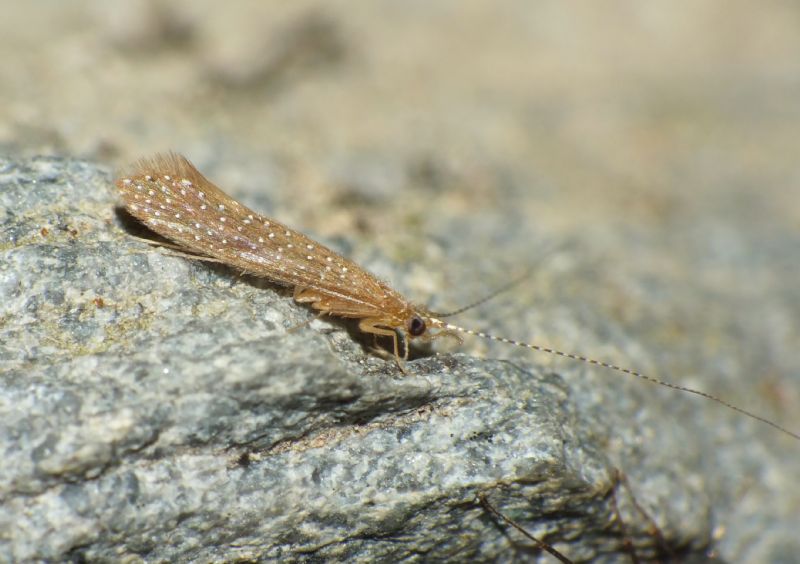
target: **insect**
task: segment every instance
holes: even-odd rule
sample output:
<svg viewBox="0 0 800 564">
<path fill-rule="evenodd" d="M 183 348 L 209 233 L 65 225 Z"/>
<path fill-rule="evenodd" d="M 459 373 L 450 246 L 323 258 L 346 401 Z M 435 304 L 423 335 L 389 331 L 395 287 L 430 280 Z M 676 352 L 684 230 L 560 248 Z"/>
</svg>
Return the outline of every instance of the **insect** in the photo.
<svg viewBox="0 0 800 564">
<path fill-rule="evenodd" d="M 769 420 L 705 392 L 667 382 L 624 367 L 576 354 L 472 330 L 449 323 L 443 319 L 466 308 L 447 314 L 435 314 L 422 306 L 414 304 L 388 285 L 353 262 L 303 234 L 251 210 L 229 196 L 207 179 L 182 155 L 167 153 L 140 160 L 130 173 L 119 178 L 116 183 L 128 211 L 153 231 L 175 243 L 184 256 L 222 263 L 282 285 L 293 286 L 295 301 L 308 304 L 322 315 L 359 319 L 358 326 L 362 332 L 392 339 L 395 359 L 402 370 L 409 353 L 409 342 L 413 340 L 428 341 L 445 336 L 456 337 L 465 334 L 563 357 L 619 372 L 665 387 L 703 397 L 772 427 L 800 441 L 800 435 Z"/>
</svg>

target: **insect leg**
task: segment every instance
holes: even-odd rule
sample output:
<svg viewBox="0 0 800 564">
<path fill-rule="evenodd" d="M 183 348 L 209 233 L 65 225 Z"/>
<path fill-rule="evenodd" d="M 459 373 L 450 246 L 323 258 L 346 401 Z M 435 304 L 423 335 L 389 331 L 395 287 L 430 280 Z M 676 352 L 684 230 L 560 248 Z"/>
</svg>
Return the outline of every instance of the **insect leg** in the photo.
<svg viewBox="0 0 800 564">
<path fill-rule="evenodd" d="M 361 319 L 359 323 L 359 329 L 366 333 L 370 333 L 374 335 L 387 336 L 393 338 L 394 351 L 394 355 L 399 368 L 405 374 L 407 374 L 403 361 L 407 358 L 408 352 L 407 344 L 404 340 L 405 348 L 405 354 L 402 358 L 399 353 L 399 343 L 397 331 L 378 326 L 381 322 L 381 320 L 372 318 Z"/>
<path fill-rule="evenodd" d="M 313 322 L 322 317 L 328 313 L 326 310 L 317 314 L 303 322 L 296 325 L 292 326 L 287 329 L 287 333 L 293 333 L 309 325 Z"/>
</svg>

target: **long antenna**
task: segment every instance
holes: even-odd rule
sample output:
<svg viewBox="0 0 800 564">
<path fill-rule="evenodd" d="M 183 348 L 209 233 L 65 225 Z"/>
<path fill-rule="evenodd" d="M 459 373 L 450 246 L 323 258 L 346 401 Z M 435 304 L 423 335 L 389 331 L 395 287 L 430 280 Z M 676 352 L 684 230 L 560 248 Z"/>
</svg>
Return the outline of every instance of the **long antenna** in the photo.
<svg viewBox="0 0 800 564">
<path fill-rule="evenodd" d="M 481 298 L 467 305 L 452 311 L 443 313 L 435 312 L 430 312 L 431 315 L 437 318 L 444 318 L 454 316 L 481 305 L 510 290 L 529 278 L 535 267 L 531 266 L 520 275 Z"/>
<path fill-rule="evenodd" d="M 502 513 L 489 502 L 487 496 L 483 493 L 479 493 L 477 498 L 483 507 L 493 515 L 520 532 L 529 539 L 534 542 L 539 549 L 549 553 L 561 562 L 565 564 L 573 564 L 573 561 L 562 554 L 551 545 L 540 539 L 534 536 L 523 527 L 515 521 Z"/>
<path fill-rule="evenodd" d="M 557 245 L 549 245 L 549 247 L 542 250 L 539 257 L 534 263 L 529 265 L 521 274 L 513 278 L 508 282 L 495 289 L 485 296 L 465 306 L 459 308 L 455 310 L 443 313 L 437 312 L 429 312 L 430 315 L 437 318 L 444 318 L 454 316 L 481 305 L 510 290 L 517 286 L 522 282 L 530 278 L 531 274 L 547 260 L 554 256 L 559 249 L 564 248 L 562 243 Z"/>
<path fill-rule="evenodd" d="M 570 353 L 538 345 L 495 336 L 479 331 L 471 330 L 435 319 L 431 319 L 434 323 L 446 330 L 458 332 L 490 340 L 567 358 L 589 364 L 613 370 L 630 375 L 648 382 L 676 390 L 696 395 L 717 403 L 737 412 L 767 425 L 791 437 L 796 440 L 800 441 L 800 435 L 766 418 L 732 404 L 718 397 L 702 391 L 670 383 L 641 373 L 637 371 L 587 357 L 578 354 Z"/>
<path fill-rule="evenodd" d="M 550 258 L 553 254 L 553 248 L 543 253 L 542 258 L 535 263 L 531 265 L 520 275 L 515 277 L 490 293 L 478 300 L 457 309 L 443 313 L 435 312 L 430 312 L 431 315 L 440 319 L 453 316 L 484 304 L 500 295 L 512 290 L 522 282 L 528 279 L 536 268 L 542 264 L 546 258 Z"/>
</svg>

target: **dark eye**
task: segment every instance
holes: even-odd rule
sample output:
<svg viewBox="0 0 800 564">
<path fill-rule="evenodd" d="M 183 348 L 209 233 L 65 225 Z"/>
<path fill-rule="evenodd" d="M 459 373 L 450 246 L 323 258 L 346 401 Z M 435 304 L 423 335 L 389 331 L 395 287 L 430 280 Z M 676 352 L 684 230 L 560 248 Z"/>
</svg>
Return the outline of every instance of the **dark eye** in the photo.
<svg viewBox="0 0 800 564">
<path fill-rule="evenodd" d="M 408 325 L 408 330 L 411 335 L 416 337 L 422 335 L 426 330 L 426 325 L 423 319 L 418 316 L 414 316 L 409 320 Z"/>
</svg>

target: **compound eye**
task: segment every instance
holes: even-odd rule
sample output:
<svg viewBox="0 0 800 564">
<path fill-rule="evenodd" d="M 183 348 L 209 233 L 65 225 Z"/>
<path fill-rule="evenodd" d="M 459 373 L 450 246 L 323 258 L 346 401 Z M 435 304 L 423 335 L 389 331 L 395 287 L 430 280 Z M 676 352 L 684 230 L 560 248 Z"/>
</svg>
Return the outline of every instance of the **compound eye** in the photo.
<svg viewBox="0 0 800 564">
<path fill-rule="evenodd" d="M 413 336 L 419 336 L 423 334 L 426 330 L 426 325 L 423 319 L 418 316 L 414 316 L 409 320 L 408 325 L 408 332 Z"/>
</svg>

